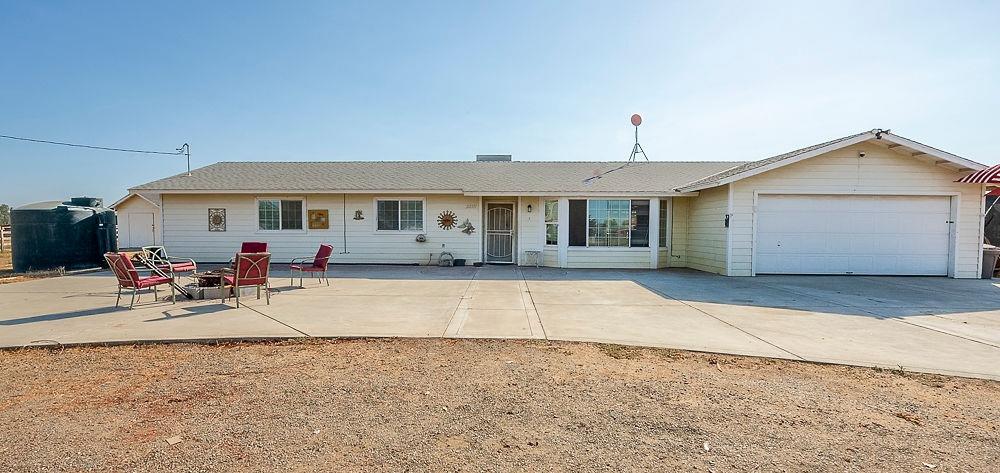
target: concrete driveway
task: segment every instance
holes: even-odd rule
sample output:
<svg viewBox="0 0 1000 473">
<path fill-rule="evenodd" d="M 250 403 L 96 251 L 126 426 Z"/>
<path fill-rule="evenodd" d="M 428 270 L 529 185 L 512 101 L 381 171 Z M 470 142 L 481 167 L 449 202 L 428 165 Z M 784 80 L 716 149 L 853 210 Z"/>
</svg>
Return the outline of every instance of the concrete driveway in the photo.
<svg viewBox="0 0 1000 473">
<path fill-rule="evenodd" d="M 115 281 L 108 272 L 0 285 L 0 346 L 190 340 L 376 336 L 522 338 L 608 342 L 891 368 L 1000 379 L 1000 287 L 990 281 L 902 277 L 781 277 L 727 278 L 689 270 L 639 271 L 496 267 L 472 268 L 337 266 L 329 287 L 307 279 L 304 290 L 289 284 L 288 278 L 274 277 L 271 306 L 251 298 L 239 309 L 212 301 L 152 302 L 148 295 L 134 311 L 114 309 Z"/>
</svg>

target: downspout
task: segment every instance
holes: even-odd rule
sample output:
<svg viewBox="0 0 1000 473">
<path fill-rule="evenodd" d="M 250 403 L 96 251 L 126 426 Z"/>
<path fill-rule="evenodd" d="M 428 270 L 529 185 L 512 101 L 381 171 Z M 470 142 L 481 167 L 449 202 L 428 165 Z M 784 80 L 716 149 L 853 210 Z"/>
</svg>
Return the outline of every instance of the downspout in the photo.
<svg viewBox="0 0 1000 473">
<path fill-rule="evenodd" d="M 342 212 L 343 238 L 343 251 L 339 254 L 349 254 L 348 248 L 346 227 L 347 223 L 346 214 L 346 193 L 344 193 L 343 196 Z"/>
</svg>

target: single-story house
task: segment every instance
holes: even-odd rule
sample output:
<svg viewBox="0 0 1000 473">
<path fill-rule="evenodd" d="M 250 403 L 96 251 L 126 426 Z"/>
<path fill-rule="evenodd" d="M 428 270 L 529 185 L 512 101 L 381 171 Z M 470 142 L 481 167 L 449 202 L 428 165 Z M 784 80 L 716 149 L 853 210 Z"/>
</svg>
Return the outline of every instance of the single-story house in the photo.
<svg viewBox="0 0 1000 473">
<path fill-rule="evenodd" d="M 497 156 L 481 156 L 474 162 L 222 162 L 134 187 L 115 207 L 132 236 L 133 220 L 154 218 L 152 238 L 173 253 L 206 262 L 227 261 L 242 241 L 268 241 L 276 262 L 312 254 L 321 242 L 335 245 L 333 263 L 383 263 L 436 264 L 442 251 L 465 261 L 536 265 L 567 268 L 652 268 L 685 267 L 726 275 L 791 274 L 941 275 L 962 278 L 979 277 L 982 261 L 984 185 L 954 182 L 984 165 L 882 130 L 871 130 L 756 161 L 742 162 L 520 162 Z"/>
</svg>

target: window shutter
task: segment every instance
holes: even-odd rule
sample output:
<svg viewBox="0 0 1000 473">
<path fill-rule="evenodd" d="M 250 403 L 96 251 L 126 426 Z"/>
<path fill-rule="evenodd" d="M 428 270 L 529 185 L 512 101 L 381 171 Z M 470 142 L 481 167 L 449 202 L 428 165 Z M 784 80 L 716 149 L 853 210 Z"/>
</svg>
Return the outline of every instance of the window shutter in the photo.
<svg viewBox="0 0 1000 473">
<path fill-rule="evenodd" d="M 569 246 L 586 246 L 587 240 L 587 200 L 569 200 L 569 218 L 568 222 L 569 228 Z"/>
</svg>

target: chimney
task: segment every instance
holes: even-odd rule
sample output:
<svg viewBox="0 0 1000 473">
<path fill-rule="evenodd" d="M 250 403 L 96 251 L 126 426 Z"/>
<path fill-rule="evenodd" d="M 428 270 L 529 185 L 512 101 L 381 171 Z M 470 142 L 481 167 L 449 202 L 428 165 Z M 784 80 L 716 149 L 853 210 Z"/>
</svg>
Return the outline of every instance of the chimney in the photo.
<svg viewBox="0 0 1000 473">
<path fill-rule="evenodd" d="M 508 154 L 507 155 L 493 154 L 488 155 L 476 155 L 476 162 L 512 162 L 512 156 Z"/>
</svg>

